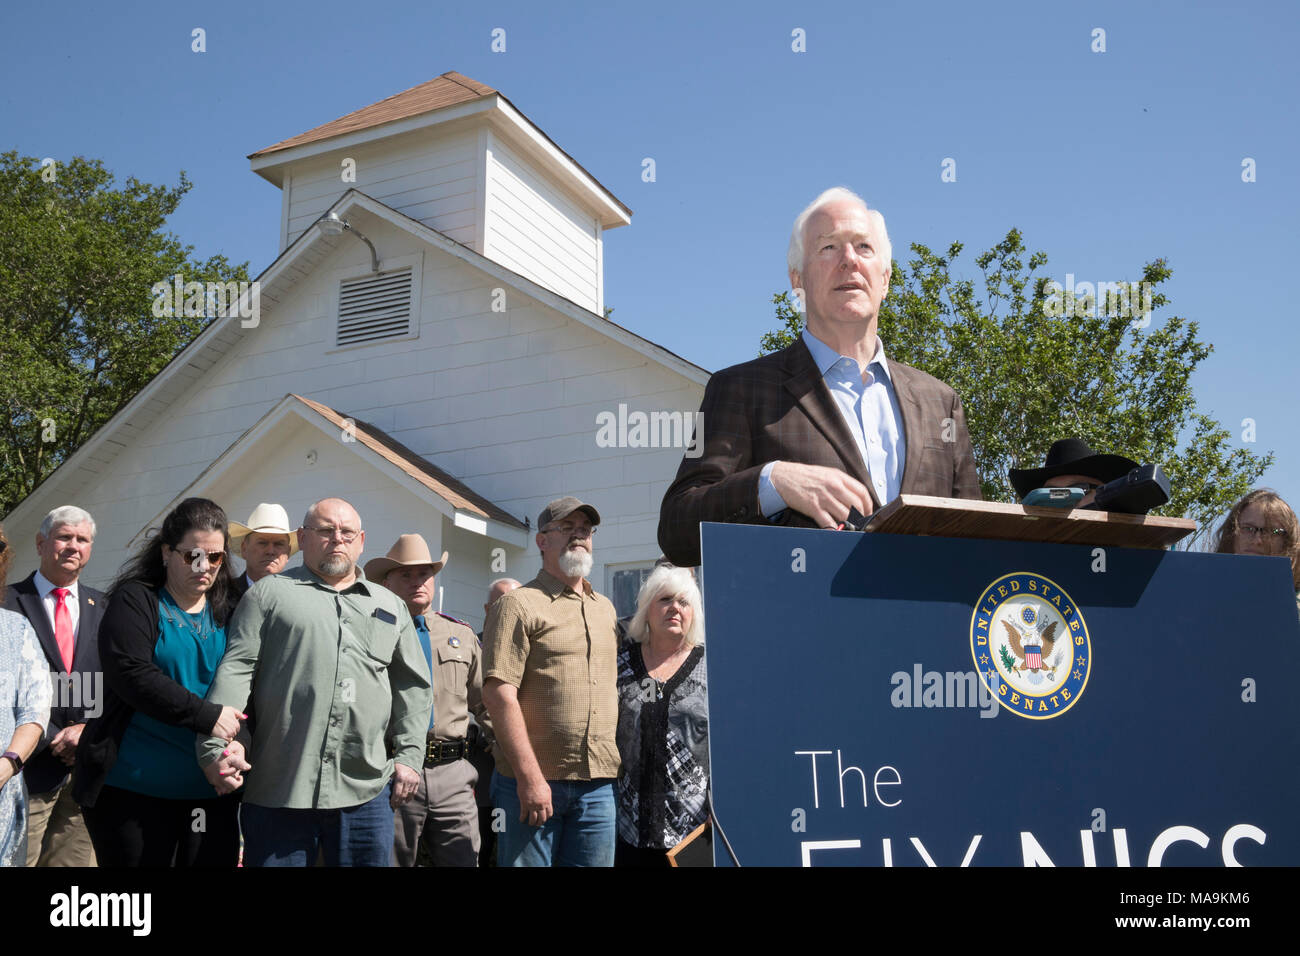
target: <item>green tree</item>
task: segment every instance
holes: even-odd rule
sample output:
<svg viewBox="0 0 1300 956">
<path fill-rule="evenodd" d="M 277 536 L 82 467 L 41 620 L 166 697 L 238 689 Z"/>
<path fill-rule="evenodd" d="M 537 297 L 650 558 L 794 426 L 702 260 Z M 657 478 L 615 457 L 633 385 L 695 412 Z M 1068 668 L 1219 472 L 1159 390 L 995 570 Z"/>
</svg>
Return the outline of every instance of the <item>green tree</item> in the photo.
<svg viewBox="0 0 1300 956">
<path fill-rule="evenodd" d="M 247 281 L 247 264 L 233 266 L 221 255 L 202 261 L 191 258 L 193 249 L 164 229 L 166 220 L 192 186 L 182 171 L 176 187 L 155 186 L 129 177 L 121 187 L 99 161 L 77 157 L 66 163 L 48 164 L 12 151 L 0 154 L 0 390 L 9 414 L 0 417 L 0 512 L 6 514 L 149 381 L 210 322 L 205 316 L 154 315 L 151 286 L 180 272 L 187 281 Z"/>
<path fill-rule="evenodd" d="M 1158 322 L 1139 313 L 1145 304 L 1139 294 L 1129 302 L 1112 294 L 1074 299 L 1037 273 L 1048 261 L 1041 251 L 1028 254 L 1019 230 L 1012 229 L 1002 241 L 974 260 L 983 275 L 979 284 L 952 276 L 952 267 L 964 247 L 954 242 L 944 255 L 916 243 L 907 269 L 894 262 L 889 295 L 881 307 L 878 329 L 891 357 L 921 369 L 950 384 L 963 399 L 985 499 L 1015 501 L 1007 470 L 1040 466 L 1052 441 L 1063 437 L 1080 437 L 1096 449 L 1162 465 L 1172 485 L 1171 502 L 1152 513 L 1188 517 L 1199 522 L 1198 538 L 1251 487 L 1274 460 L 1271 452 L 1261 457 L 1233 444 L 1230 431 L 1198 408 L 1189 378 L 1213 348 L 1198 338 L 1198 323 L 1171 314 Z M 773 297 L 780 326 L 762 337 L 760 355 L 792 343 L 802 327 L 802 317 L 785 292 Z M 1154 260 L 1141 270 L 1152 311 L 1168 304 L 1159 288 L 1173 274 L 1164 260 Z"/>
</svg>

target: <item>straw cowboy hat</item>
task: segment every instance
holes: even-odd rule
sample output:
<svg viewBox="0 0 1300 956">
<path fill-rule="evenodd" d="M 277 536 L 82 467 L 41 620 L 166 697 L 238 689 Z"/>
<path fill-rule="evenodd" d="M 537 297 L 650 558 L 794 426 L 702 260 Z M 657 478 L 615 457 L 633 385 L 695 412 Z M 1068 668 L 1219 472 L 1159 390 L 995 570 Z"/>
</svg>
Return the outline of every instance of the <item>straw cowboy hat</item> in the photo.
<svg viewBox="0 0 1300 956">
<path fill-rule="evenodd" d="M 296 531 L 291 529 L 286 510 L 280 504 L 260 503 L 252 512 L 246 524 L 233 521 L 229 522 L 229 534 L 232 541 L 239 541 L 252 532 L 268 534 L 288 535 L 290 544 L 290 557 L 299 550 Z"/>
<path fill-rule="evenodd" d="M 439 573 L 448 562 L 448 553 L 444 551 L 439 561 L 434 561 L 425 540 L 418 534 L 402 534 L 386 556 L 372 559 L 365 564 L 364 573 L 367 581 L 380 582 L 395 568 L 409 566 L 432 565 L 434 574 Z"/>
</svg>

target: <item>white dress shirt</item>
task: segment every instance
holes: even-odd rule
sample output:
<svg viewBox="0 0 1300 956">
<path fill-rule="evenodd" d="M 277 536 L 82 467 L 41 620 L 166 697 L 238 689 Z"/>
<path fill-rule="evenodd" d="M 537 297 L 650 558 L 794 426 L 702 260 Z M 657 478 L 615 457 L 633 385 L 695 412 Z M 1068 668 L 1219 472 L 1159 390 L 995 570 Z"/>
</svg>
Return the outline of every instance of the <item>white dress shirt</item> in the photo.
<svg viewBox="0 0 1300 956">
<path fill-rule="evenodd" d="M 55 613 L 57 605 L 57 597 L 52 593 L 58 585 L 53 584 L 38 571 L 34 575 L 34 582 L 37 589 L 48 618 L 51 632 L 56 634 L 55 621 Z M 73 631 L 74 643 L 78 632 L 80 613 L 78 585 L 76 581 L 67 586 L 68 594 L 65 599 L 65 605 L 69 611 Z"/>
</svg>

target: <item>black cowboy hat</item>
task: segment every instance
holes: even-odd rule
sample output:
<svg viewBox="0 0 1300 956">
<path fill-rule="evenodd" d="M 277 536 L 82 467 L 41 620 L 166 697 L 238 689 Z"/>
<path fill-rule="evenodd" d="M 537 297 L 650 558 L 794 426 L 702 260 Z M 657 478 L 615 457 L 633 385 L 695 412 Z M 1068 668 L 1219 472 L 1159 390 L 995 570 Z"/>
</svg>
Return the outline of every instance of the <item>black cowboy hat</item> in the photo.
<svg viewBox="0 0 1300 956">
<path fill-rule="evenodd" d="M 1092 478 L 1104 484 L 1127 474 L 1135 468 L 1139 467 L 1138 463 L 1119 455 L 1097 453 L 1083 440 L 1071 438 L 1054 441 L 1047 454 L 1044 467 L 1033 469 L 1010 469 L 1008 475 L 1018 497 L 1022 499 L 1031 491 L 1044 486 L 1046 480 L 1059 475 L 1076 474 Z"/>
</svg>

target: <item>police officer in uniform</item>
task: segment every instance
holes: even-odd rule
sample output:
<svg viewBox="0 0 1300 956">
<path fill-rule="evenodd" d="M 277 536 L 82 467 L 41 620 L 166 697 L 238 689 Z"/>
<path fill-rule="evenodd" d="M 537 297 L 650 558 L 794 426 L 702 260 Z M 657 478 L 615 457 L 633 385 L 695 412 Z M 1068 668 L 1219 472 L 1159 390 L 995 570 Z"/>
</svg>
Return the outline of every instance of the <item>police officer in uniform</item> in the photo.
<svg viewBox="0 0 1300 956">
<path fill-rule="evenodd" d="M 425 848 L 434 866 L 476 866 L 481 843 L 474 789 L 478 774 L 468 759 L 471 747 L 466 738 L 472 712 L 480 727 L 491 729 L 481 694 L 482 679 L 479 643 L 470 626 L 448 615 L 434 612 L 435 576 L 447 564 L 447 552 L 435 563 L 423 538 L 417 534 L 403 534 L 385 557 L 370 560 L 365 566 L 366 580 L 379 582 L 404 600 L 415 622 L 420 641 L 431 666 L 434 697 L 424 766 L 415 796 L 395 811 L 394 866 L 414 867 L 423 835 Z"/>
</svg>

